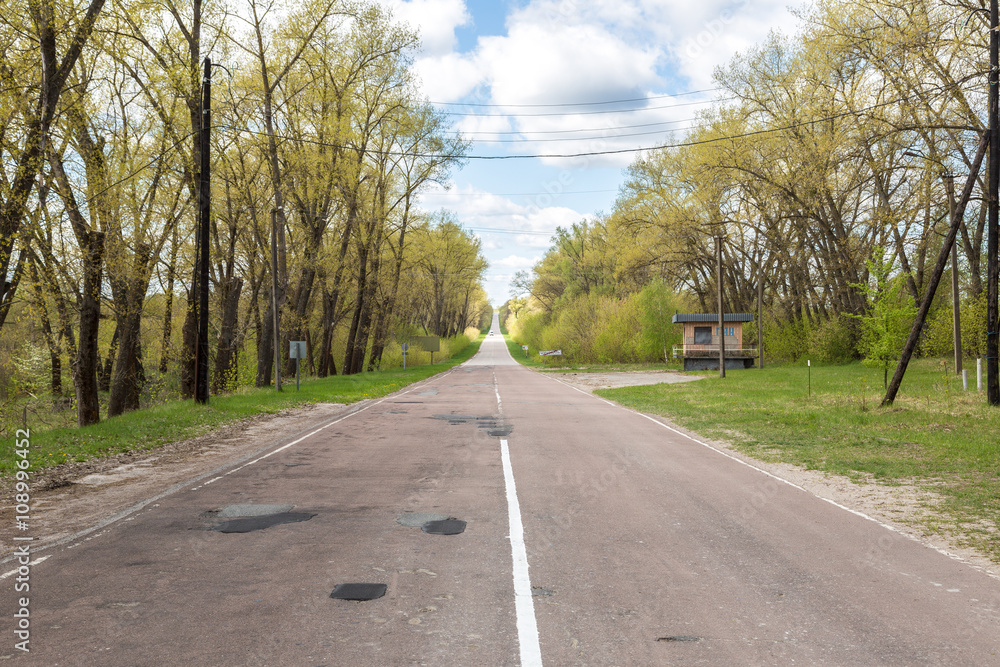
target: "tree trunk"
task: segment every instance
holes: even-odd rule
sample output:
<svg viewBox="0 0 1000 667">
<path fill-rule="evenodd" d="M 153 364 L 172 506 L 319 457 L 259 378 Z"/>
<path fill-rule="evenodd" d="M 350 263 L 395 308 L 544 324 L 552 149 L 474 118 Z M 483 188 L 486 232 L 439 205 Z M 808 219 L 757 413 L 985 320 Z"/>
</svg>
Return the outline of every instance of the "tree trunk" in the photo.
<svg viewBox="0 0 1000 667">
<path fill-rule="evenodd" d="M 80 332 L 78 352 L 72 366 L 76 396 L 78 425 L 82 427 L 98 423 L 100 418 L 97 378 L 98 356 L 98 337 L 101 301 L 100 297 L 104 244 L 104 233 L 92 230 L 87 237 L 87 246 L 84 250 L 84 280 L 80 306 Z"/>
<path fill-rule="evenodd" d="M 237 324 L 240 298 L 244 281 L 237 277 L 223 284 L 223 297 L 222 317 L 216 357 L 216 363 L 212 389 L 212 393 L 217 395 L 232 385 L 233 373 L 236 363 L 235 332 Z"/>
<path fill-rule="evenodd" d="M 269 290 L 265 315 L 259 329 L 260 333 L 257 343 L 258 347 L 257 362 L 257 372 L 255 386 L 260 387 L 266 387 L 271 385 L 274 359 L 273 350 L 274 325 L 273 314 L 273 299 Z"/>
<path fill-rule="evenodd" d="M 116 356 L 119 345 L 121 329 L 117 321 L 116 324 L 109 349 L 108 354 L 102 364 L 98 355 L 98 379 L 100 392 L 110 392 L 111 380 Z"/>
<path fill-rule="evenodd" d="M 108 416 L 116 416 L 139 408 L 144 379 L 140 361 L 141 321 L 148 283 L 148 266 L 151 250 L 148 244 L 143 243 L 137 248 L 134 266 L 124 292 L 124 303 L 119 305 L 118 322 L 117 327 L 120 333 L 113 378 L 111 384 L 108 411 Z"/>
<path fill-rule="evenodd" d="M 168 269 L 167 284 L 165 299 L 163 330 L 161 341 L 161 352 L 159 366 L 159 372 L 164 375 L 168 369 L 168 361 L 171 351 L 172 317 L 174 294 L 174 287 L 176 275 L 176 266 L 178 247 L 178 228 L 175 224 Z"/>
</svg>

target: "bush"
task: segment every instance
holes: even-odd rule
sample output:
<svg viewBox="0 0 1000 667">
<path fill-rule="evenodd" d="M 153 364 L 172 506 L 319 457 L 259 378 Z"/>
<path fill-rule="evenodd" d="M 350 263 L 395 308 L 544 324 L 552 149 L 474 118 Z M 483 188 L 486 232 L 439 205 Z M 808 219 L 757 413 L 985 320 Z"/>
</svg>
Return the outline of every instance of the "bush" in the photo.
<svg viewBox="0 0 1000 667">
<path fill-rule="evenodd" d="M 856 320 L 846 315 L 836 314 L 832 319 L 822 322 L 809 332 L 810 348 L 810 354 L 813 359 L 823 363 L 847 363 L 856 359 L 856 352 L 858 341 L 858 328 Z"/>
</svg>

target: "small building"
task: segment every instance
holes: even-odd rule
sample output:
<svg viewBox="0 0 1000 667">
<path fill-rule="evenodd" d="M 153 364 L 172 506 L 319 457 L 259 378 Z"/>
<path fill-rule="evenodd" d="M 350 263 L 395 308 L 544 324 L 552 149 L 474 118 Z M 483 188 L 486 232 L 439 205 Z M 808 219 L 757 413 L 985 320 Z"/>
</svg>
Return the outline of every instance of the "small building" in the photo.
<svg viewBox="0 0 1000 667">
<path fill-rule="evenodd" d="M 672 318 L 673 323 L 684 324 L 683 344 L 673 348 L 673 357 L 684 359 L 684 370 L 719 370 L 719 354 L 720 336 L 717 314 L 677 314 Z M 748 313 L 728 313 L 723 316 L 726 369 L 753 368 L 757 357 L 757 347 L 743 347 L 743 323 L 753 321 L 753 315 Z"/>
</svg>

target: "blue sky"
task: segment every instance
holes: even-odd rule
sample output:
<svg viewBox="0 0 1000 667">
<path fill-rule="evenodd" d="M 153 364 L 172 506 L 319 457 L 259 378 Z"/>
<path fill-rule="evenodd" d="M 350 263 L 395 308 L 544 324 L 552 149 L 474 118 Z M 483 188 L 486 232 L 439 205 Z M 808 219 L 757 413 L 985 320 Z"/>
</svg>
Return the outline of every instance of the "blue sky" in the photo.
<svg viewBox="0 0 1000 667">
<path fill-rule="evenodd" d="M 499 160 L 471 159 L 464 168 L 452 174 L 447 189 L 434 189 L 421 197 L 422 208 L 453 210 L 463 225 L 480 236 L 490 266 L 485 286 L 494 305 L 501 305 L 510 295 L 509 282 L 517 270 L 529 269 L 542 257 L 557 226 L 567 226 L 611 209 L 626 168 L 636 153 L 570 158 L 541 157 L 509 160 L 512 155 L 558 155 L 653 147 L 679 135 L 715 97 L 712 70 L 764 39 L 770 30 L 793 32 L 796 24 L 786 1 L 651 0 L 379 0 L 392 9 L 396 18 L 419 29 L 423 47 L 414 64 L 426 96 L 453 119 L 454 128 L 473 140 L 469 155 L 506 157 Z"/>
</svg>

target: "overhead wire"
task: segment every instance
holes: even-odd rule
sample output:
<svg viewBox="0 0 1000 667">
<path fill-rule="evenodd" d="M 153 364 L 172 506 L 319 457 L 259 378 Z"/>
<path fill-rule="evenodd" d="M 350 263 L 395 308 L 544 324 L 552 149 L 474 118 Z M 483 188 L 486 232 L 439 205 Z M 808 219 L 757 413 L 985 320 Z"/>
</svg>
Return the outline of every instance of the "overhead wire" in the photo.
<svg viewBox="0 0 1000 667">
<path fill-rule="evenodd" d="M 680 93 L 636 98 L 590 102 L 554 103 L 520 104 L 478 103 L 448 102 L 428 102 L 431 104 L 441 106 L 459 106 L 505 108 L 546 108 L 592 106 L 615 104 L 621 104 L 662 99 L 670 99 L 690 95 L 717 92 L 722 88 L 715 88 L 693 91 L 688 91 Z"/>
<path fill-rule="evenodd" d="M 857 116 L 877 109 L 907 101 L 927 92 L 924 90 L 917 93 L 902 96 L 865 107 L 823 117 L 810 119 L 778 127 L 767 128 L 729 135 L 723 135 L 702 139 L 655 145 L 642 147 L 585 151 L 573 153 L 532 153 L 497 155 L 486 155 L 476 154 L 459 156 L 465 160 L 498 161 L 532 159 L 565 159 L 641 153 L 647 151 L 689 147 L 747 138 L 795 129 L 851 116 Z M 386 155 L 430 159 L 448 157 L 440 154 L 402 151 L 387 151 Z M 346 146 L 307 139 L 282 136 L 277 138 L 333 148 L 345 148 Z M 227 127 L 231 130 L 256 135 L 264 135 L 265 133 L 244 128 Z M 934 86 L 931 90 L 942 91 L 957 84 Z"/>
</svg>

